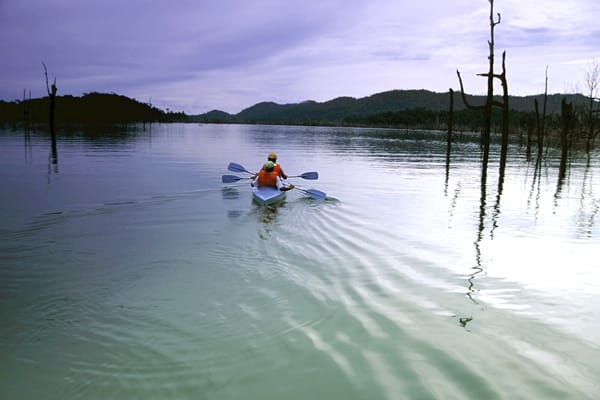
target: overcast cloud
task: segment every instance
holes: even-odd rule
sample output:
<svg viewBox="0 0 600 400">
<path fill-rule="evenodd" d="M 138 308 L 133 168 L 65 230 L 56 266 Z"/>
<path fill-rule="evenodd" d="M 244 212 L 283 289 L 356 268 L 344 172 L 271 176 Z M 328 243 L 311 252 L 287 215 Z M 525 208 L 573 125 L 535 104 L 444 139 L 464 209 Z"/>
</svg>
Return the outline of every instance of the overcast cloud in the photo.
<svg viewBox="0 0 600 400">
<path fill-rule="evenodd" d="M 484 93 L 486 81 L 475 74 L 487 71 L 489 28 L 489 0 L 422 0 L 418 2 L 393 0 L 253 0 L 168 0 L 0 0 L 0 100 L 22 99 L 24 88 L 34 97 L 45 96 L 42 60 L 47 64 L 50 78 L 56 77 L 59 94 L 79 95 L 93 91 L 119 93 L 157 106 L 193 114 L 218 109 L 234 113 L 261 101 L 289 103 L 307 100 L 325 101 L 341 96 L 362 97 L 391 89 L 427 89 L 440 92 L 459 88 L 455 70 L 460 69 L 468 93 Z M 496 26 L 496 57 L 499 70 L 502 50 L 506 50 L 510 94 L 521 95 L 543 93 L 546 66 L 550 93 L 584 91 L 584 77 L 592 62 L 600 57 L 600 3 L 596 0 L 495 0 L 495 12 L 501 14 L 501 23 Z"/>
</svg>

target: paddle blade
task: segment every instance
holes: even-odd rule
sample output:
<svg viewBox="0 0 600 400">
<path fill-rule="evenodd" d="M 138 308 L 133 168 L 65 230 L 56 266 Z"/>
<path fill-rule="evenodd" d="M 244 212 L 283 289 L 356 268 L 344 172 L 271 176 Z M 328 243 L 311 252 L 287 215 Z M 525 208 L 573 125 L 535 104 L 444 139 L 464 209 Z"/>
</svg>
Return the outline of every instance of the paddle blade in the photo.
<svg viewBox="0 0 600 400">
<path fill-rule="evenodd" d="M 230 162 L 227 169 L 230 171 L 235 172 L 243 172 L 252 173 L 244 168 L 242 165 L 232 162 Z"/>
<path fill-rule="evenodd" d="M 318 172 L 314 172 L 314 171 L 312 172 L 306 172 L 300 175 L 301 178 L 308 180 L 317 180 L 318 178 Z"/>
<path fill-rule="evenodd" d="M 223 175 L 222 178 L 222 182 L 225 183 L 231 183 L 239 181 L 242 178 L 232 175 Z"/>
<path fill-rule="evenodd" d="M 300 190 L 311 197 L 318 200 L 322 200 L 326 198 L 326 193 L 318 190 L 316 189 L 303 189 L 297 188 Z"/>
<path fill-rule="evenodd" d="M 296 178 L 298 177 L 309 180 L 314 180 L 318 179 L 318 172 L 306 172 L 300 175 L 290 176 L 287 177 L 290 178 Z"/>
</svg>

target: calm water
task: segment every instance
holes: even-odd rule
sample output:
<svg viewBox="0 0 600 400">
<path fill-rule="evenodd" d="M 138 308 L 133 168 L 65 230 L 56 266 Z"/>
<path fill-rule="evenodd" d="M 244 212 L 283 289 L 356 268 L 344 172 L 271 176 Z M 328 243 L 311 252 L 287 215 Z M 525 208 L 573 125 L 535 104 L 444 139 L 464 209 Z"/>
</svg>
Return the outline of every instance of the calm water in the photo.
<svg viewBox="0 0 600 400">
<path fill-rule="evenodd" d="M 0 399 L 597 399 L 600 395 L 600 156 L 574 158 L 563 181 L 558 180 L 559 156 L 551 154 L 539 169 L 524 159 L 522 150 L 514 146 L 499 191 L 498 150 L 494 147 L 484 186 L 477 137 L 462 133 L 446 165 L 445 133 L 361 129 L 209 125 L 153 125 L 151 129 L 113 132 L 110 136 L 73 132 L 59 136 L 56 164 L 52 162 L 49 139 L 42 134 L 0 131 L 0 221 Z M 281 206 L 266 209 L 253 205 L 247 180 L 225 185 L 220 182 L 230 160 L 254 171 L 273 150 L 289 175 L 318 170 L 319 181 L 294 180 L 299 186 L 328 192 L 326 201 L 316 201 L 293 190 Z"/>
</svg>

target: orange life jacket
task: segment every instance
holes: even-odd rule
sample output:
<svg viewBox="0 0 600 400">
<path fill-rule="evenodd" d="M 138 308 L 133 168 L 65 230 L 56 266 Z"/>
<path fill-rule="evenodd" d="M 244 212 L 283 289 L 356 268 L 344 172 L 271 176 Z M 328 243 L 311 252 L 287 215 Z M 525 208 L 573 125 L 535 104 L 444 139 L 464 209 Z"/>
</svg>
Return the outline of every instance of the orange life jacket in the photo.
<svg viewBox="0 0 600 400">
<path fill-rule="evenodd" d="M 269 186 L 272 187 L 277 187 L 277 181 L 278 175 L 275 171 L 275 169 L 272 169 L 274 170 L 268 172 L 264 169 L 262 169 L 258 174 L 258 186 L 261 187 Z"/>
<path fill-rule="evenodd" d="M 276 174 L 277 175 L 283 178 L 282 173 L 282 171 L 280 165 L 277 163 L 275 163 L 273 170 Z M 261 168 L 261 171 L 265 170 L 264 164 Z"/>
</svg>

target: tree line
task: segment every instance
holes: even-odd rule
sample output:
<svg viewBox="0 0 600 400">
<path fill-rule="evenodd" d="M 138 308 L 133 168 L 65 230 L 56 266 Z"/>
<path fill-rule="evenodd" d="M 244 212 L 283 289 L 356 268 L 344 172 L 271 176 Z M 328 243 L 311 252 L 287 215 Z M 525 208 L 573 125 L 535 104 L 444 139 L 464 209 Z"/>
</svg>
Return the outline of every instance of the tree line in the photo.
<svg viewBox="0 0 600 400">
<path fill-rule="evenodd" d="M 122 95 L 91 92 L 79 97 L 68 95 L 54 97 L 53 112 L 50 113 L 58 124 L 103 124 L 149 122 L 165 122 L 186 121 L 186 114 L 179 112 L 166 112 L 148 104 L 139 102 Z M 29 124 L 47 124 L 49 116 L 50 96 L 42 98 L 26 99 L 10 102 L 0 101 L 0 123 L 12 125 Z"/>
</svg>

